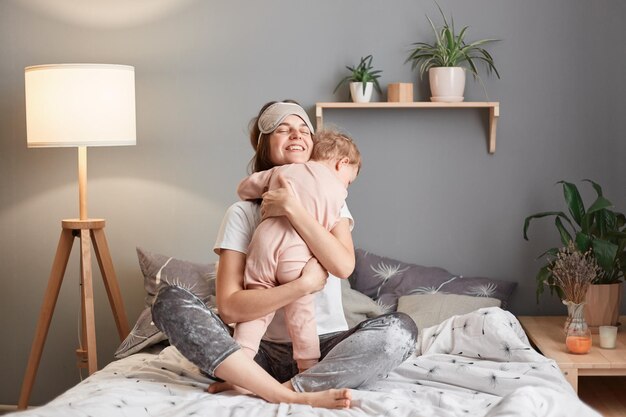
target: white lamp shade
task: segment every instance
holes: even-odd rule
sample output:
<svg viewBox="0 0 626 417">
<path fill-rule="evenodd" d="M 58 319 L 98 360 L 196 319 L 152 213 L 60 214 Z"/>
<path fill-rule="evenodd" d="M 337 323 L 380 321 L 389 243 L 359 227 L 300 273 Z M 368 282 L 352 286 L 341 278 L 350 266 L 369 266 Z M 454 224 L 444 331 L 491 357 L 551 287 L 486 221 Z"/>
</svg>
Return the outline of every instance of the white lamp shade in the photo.
<svg viewBox="0 0 626 417">
<path fill-rule="evenodd" d="M 133 66 L 100 64 L 60 64 L 25 67 L 25 87 L 27 134 L 27 147 L 105 146 L 136 145 L 136 139 L 134 70 Z"/>
</svg>

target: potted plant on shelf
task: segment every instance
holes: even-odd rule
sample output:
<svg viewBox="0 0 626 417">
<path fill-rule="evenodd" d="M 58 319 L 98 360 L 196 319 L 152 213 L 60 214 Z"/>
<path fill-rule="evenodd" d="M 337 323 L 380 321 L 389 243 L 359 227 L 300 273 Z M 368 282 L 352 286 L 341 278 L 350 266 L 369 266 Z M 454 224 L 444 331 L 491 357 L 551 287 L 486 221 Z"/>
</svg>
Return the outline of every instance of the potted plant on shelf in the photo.
<svg viewBox="0 0 626 417">
<path fill-rule="evenodd" d="M 426 16 L 431 26 L 435 36 L 435 43 L 416 42 L 405 63 L 410 61 L 413 70 L 419 66 L 420 79 L 428 71 L 431 94 L 431 101 L 440 102 L 459 102 L 464 100 L 465 76 L 465 68 L 480 82 L 484 90 L 484 84 L 478 73 L 476 63 L 481 61 L 486 64 L 488 73 L 492 71 L 500 78 L 499 74 L 494 64 L 493 57 L 482 46 L 488 43 L 497 41 L 497 39 L 486 39 L 465 43 L 465 37 L 468 26 L 463 27 L 460 32 L 456 33 L 453 18 L 449 24 L 441 8 L 437 5 L 443 19 L 443 25 L 438 29 L 431 19 Z"/>
<path fill-rule="evenodd" d="M 353 102 L 370 102 L 373 88 L 376 88 L 377 91 L 382 94 L 378 79 L 383 70 L 374 70 L 372 63 L 373 55 L 369 55 L 361 58 L 360 63 L 356 66 L 345 66 L 350 71 L 350 75 L 346 76 L 338 83 L 333 92 L 334 93 L 346 82 L 350 82 L 350 91 Z"/>
<path fill-rule="evenodd" d="M 590 251 L 601 270 L 593 281 L 586 294 L 585 316 L 588 324 L 592 327 L 603 325 L 617 325 L 622 291 L 622 284 L 626 271 L 626 217 L 621 213 L 612 210 L 613 204 L 603 196 L 603 191 L 600 185 L 590 180 L 584 180 L 592 185 L 597 195 L 595 201 L 586 208 L 576 185 L 563 181 L 558 182 L 562 187 L 569 214 L 559 211 L 540 212 L 527 217 L 524 222 L 523 237 L 528 240 L 527 232 L 532 219 L 554 216 L 556 229 L 564 246 L 572 242 L 579 251 L 584 252 Z M 536 277 L 537 285 L 537 301 L 544 290 L 544 284 L 548 284 L 552 292 L 555 283 L 552 269 L 559 248 L 550 248 L 538 257 L 547 257 L 548 263 L 540 269 Z M 556 286 L 558 295 L 563 299 L 563 292 Z"/>
</svg>

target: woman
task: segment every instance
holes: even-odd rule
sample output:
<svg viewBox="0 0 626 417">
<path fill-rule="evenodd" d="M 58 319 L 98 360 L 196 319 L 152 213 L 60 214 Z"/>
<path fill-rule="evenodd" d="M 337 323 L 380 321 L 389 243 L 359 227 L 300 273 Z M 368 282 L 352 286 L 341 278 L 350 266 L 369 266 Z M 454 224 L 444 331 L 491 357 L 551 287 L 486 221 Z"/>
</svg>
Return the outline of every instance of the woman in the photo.
<svg viewBox="0 0 626 417">
<path fill-rule="evenodd" d="M 352 217 L 345 206 L 339 223 L 329 232 L 307 213 L 285 184 L 283 188 L 264 194 L 262 205 L 251 202 L 237 202 L 230 207 L 225 216 L 214 249 L 219 256 L 216 291 L 219 317 L 211 312 L 202 302 L 187 290 L 177 287 L 163 287 L 152 308 L 153 320 L 182 354 L 209 376 L 227 382 L 210 385 L 209 392 L 216 392 L 236 385 L 271 402 L 303 403 L 326 408 L 350 407 L 351 394 L 349 388 L 355 388 L 384 376 L 413 353 L 418 329 L 409 317 L 398 312 L 368 320 L 349 330 L 342 309 L 339 277 L 347 278 L 354 268 L 354 249 L 351 235 Z M 251 290 L 244 289 L 243 279 L 247 248 L 255 228 L 263 217 L 286 216 L 308 245 L 315 257 L 305 267 L 300 278 L 275 288 Z M 313 127 L 305 111 L 295 101 L 268 102 L 253 120 L 250 137 L 255 153 L 251 166 L 254 172 L 289 163 L 301 163 L 309 160 L 313 145 Z M 302 296 L 316 292 L 316 319 L 320 339 L 321 361 L 299 375 L 279 309 Z M 223 323 L 234 323 L 258 318 L 278 309 L 254 360 L 245 355 L 231 337 L 229 328 Z"/>
</svg>

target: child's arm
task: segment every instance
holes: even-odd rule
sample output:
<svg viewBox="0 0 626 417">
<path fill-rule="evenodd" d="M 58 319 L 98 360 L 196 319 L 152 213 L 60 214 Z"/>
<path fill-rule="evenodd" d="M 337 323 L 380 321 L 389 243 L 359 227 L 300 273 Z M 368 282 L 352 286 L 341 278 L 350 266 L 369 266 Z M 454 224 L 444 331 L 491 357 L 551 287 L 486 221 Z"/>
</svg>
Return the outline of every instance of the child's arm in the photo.
<svg viewBox="0 0 626 417">
<path fill-rule="evenodd" d="M 267 170 L 254 173 L 243 179 L 239 184 L 237 188 L 237 193 L 242 200 L 249 200 L 260 199 L 263 193 L 268 190 L 270 180 L 274 172 L 277 167 Z"/>
</svg>

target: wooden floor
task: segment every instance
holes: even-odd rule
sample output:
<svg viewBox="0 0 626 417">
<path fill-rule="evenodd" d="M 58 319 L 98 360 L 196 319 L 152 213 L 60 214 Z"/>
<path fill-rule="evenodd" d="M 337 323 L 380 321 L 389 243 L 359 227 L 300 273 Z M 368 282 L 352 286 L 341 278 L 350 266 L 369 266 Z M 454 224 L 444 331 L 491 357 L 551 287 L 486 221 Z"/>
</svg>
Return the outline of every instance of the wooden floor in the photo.
<svg viewBox="0 0 626 417">
<path fill-rule="evenodd" d="M 586 377 L 579 377 L 578 386 L 579 384 L 579 397 L 586 403 L 596 410 L 605 417 L 622 417 L 626 416 L 626 377 L 620 376 L 611 376 L 593 377 L 590 376 Z"/>
</svg>

